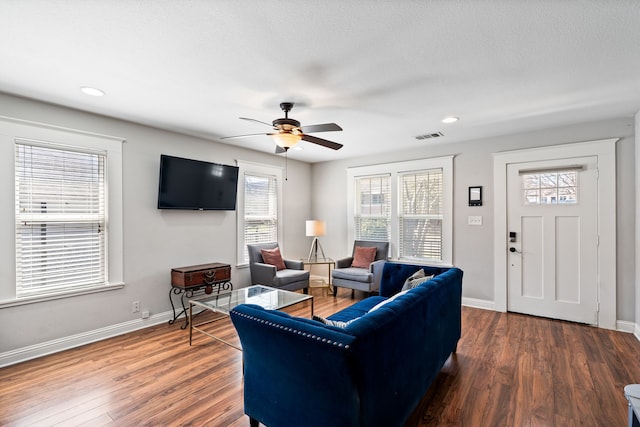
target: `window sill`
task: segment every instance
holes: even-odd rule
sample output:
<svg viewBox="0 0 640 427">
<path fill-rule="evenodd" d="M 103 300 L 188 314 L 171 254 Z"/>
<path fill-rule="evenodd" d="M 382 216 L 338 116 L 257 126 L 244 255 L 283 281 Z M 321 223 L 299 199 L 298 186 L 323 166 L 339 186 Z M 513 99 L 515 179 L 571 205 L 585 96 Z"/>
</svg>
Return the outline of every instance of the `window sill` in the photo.
<svg viewBox="0 0 640 427">
<path fill-rule="evenodd" d="M 97 287 L 79 290 L 73 290 L 59 293 L 19 298 L 8 300 L 0 301 L 0 309 L 43 302 L 71 297 L 120 289 L 124 288 L 124 283 L 115 283 Z"/>
</svg>

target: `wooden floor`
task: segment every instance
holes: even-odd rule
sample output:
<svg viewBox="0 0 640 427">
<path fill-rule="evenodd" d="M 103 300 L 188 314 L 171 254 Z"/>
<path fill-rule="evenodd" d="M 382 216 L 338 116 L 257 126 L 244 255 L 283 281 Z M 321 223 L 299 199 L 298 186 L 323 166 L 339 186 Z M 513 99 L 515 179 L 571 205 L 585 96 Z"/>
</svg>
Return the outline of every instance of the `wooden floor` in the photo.
<svg viewBox="0 0 640 427">
<path fill-rule="evenodd" d="M 407 425 L 418 426 L 625 426 L 627 409 L 622 387 L 629 383 L 640 383 L 640 343 L 632 334 L 603 330 L 587 326 L 514 314 L 499 313 L 464 307 L 463 312 L 463 335 L 456 354 L 450 358 Z M 188 333 L 175 325 L 163 324 L 90 345 L 0 369 L 0 426 L 184 426 L 249 426 L 249 419 L 243 414 L 242 397 L 241 353 L 202 334 L 194 335 L 194 346 L 188 347 Z M 354 302 L 344 289 L 338 298 L 326 297 L 315 291 L 315 314 L 328 315 Z M 214 325 L 219 334 L 237 343 L 233 328 L 227 319 Z M 290 312 L 304 316 L 309 316 L 310 305 L 304 305 Z"/>
</svg>

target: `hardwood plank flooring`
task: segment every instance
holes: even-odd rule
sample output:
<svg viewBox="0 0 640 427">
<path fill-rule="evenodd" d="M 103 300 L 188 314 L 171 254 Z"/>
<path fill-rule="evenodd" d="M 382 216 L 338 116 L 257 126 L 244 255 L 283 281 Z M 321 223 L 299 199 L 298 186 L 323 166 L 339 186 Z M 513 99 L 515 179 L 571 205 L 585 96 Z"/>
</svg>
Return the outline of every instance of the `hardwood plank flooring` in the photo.
<svg viewBox="0 0 640 427">
<path fill-rule="evenodd" d="M 463 307 L 463 335 L 456 354 L 451 356 L 411 417 L 406 426 L 621 426 L 626 424 L 627 408 L 622 388 L 629 383 L 640 383 L 640 342 L 631 334 L 599 329 L 582 325 L 509 313 L 502 313 Z M 188 331 L 179 330 L 179 325 L 162 324 L 85 346 L 0 369 L 0 426 L 249 426 L 249 420 L 243 412 L 241 352 L 194 331 L 193 347 L 188 345 Z M 336 299 L 314 290 L 316 314 L 326 316 L 353 303 L 349 292 L 343 290 Z M 221 320 L 212 326 L 218 335 L 233 342 L 239 342 L 230 321 Z M 294 315 L 309 317 L 309 302 L 287 310 Z M 331 369 L 320 364 L 317 369 Z"/>
</svg>

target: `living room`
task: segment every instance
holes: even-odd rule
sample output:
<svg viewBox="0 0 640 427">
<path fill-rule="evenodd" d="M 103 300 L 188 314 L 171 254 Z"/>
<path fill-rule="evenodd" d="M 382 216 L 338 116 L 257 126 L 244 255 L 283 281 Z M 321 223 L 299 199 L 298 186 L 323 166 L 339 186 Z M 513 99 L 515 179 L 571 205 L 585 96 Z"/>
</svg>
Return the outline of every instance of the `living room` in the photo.
<svg viewBox="0 0 640 427">
<path fill-rule="evenodd" d="M 495 204 L 500 195 L 495 180 L 495 155 L 499 153 L 615 138 L 615 181 L 614 282 L 605 284 L 609 320 L 599 326 L 640 335 L 640 298 L 636 228 L 637 209 L 636 170 L 640 102 L 632 112 L 613 109 L 604 114 L 582 109 L 582 119 L 567 122 L 556 121 L 549 105 L 535 119 L 522 124 L 518 131 L 503 131 L 504 124 L 487 121 L 480 127 L 495 127 L 487 137 L 466 136 L 450 143 L 446 135 L 456 133 L 437 120 L 437 128 L 430 127 L 424 131 L 443 131 L 442 142 L 416 141 L 410 133 L 411 144 L 400 148 L 392 141 L 374 141 L 383 148 L 360 151 L 349 157 L 332 159 L 331 149 L 321 154 L 323 161 L 298 160 L 294 151 L 287 159 L 273 154 L 273 144 L 265 143 L 268 149 L 253 149 L 260 141 L 251 144 L 225 143 L 218 138 L 196 135 L 196 131 L 179 132 L 165 129 L 161 119 L 154 125 L 137 123 L 131 118 L 122 120 L 110 105 L 100 114 L 94 112 L 96 100 L 81 98 L 72 106 L 57 105 L 56 101 L 0 81 L 0 114 L 3 118 L 0 192 L 5 200 L 15 201 L 13 135 L 7 134 L 6 126 L 40 124 L 50 131 L 109 137 L 121 146 L 121 192 L 109 194 L 121 203 L 119 243 L 113 244 L 110 262 L 120 264 L 113 289 L 61 298 L 26 303 L 15 298 L 15 204 L 6 202 L 0 210 L 1 249 L 0 276 L 0 366 L 5 366 L 168 321 L 171 317 L 169 273 L 175 267 L 220 261 L 232 265 L 232 281 L 238 288 L 250 284 L 249 269 L 238 260 L 238 217 L 235 211 L 170 211 L 157 209 L 159 161 L 163 154 L 233 165 L 238 161 L 269 166 L 282 171 L 282 238 L 280 242 L 285 256 L 302 259 L 308 254 L 311 239 L 305 235 L 305 220 L 316 218 L 326 221 L 327 233 L 320 239 L 325 253 L 335 259 L 348 255 L 354 240 L 348 212 L 349 169 L 453 156 L 452 166 L 449 263 L 464 270 L 463 303 L 468 306 L 501 311 L 499 282 L 496 271 L 497 234 L 507 225 L 494 222 L 500 214 Z M 308 123 L 334 121 L 333 110 L 300 106 L 300 112 Z M 245 115 L 268 121 L 280 113 L 277 101 L 272 107 L 248 108 Z M 468 206 L 468 188 L 478 186 L 483 187 L 483 206 Z M 638 63 L 638 49 L 629 47 L 620 57 L 629 58 L 622 66 L 631 69 Z M 234 112 L 232 127 L 236 134 L 248 130 Z M 469 225 L 470 216 L 483 218 L 481 226 Z M 637 97 L 637 79 L 625 90 Z M 333 134 L 329 137 L 348 146 L 350 140 Z M 193 113 L 204 121 L 217 112 Z M 139 301 L 141 312 L 132 313 L 133 301 Z M 622 2 L 635 14 L 639 12 L 631 2 Z M 178 98 L 180 90 L 170 89 L 168 96 Z M 494 102 L 483 93 L 486 109 Z M 392 134 L 400 126 L 385 123 Z M 142 319 L 141 311 L 149 312 L 149 318 Z M 402 105 L 391 108 L 401 114 Z M 420 89 L 426 100 L 430 92 Z M 461 113 L 459 126 L 466 120 Z M 396 120 L 390 112 L 386 119 Z M 171 98 L 161 100 L 171 105 Z"/>
</svg>

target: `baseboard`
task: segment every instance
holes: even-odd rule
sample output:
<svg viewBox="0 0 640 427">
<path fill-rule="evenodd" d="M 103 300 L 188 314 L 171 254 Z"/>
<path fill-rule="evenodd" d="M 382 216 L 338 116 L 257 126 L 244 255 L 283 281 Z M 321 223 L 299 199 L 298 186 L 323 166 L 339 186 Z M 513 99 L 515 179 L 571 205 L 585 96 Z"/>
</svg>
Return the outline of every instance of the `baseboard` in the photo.
<svg viewBox="0 0 640 427">
<path fill-rule="evenodd" d="M 495 305 L 494 301 L 481 299 L 462 297 L 462 305 L 470 307 L 483 309 L 495 311 Z"/>
<path fill-rule="evenodd" d="M 165 322 L 173 318 L 173 312 L 167 312 L 153 315 L 146 319 L 137 319 L 74 335 L 5 352 L 0 353 L 0 368 L 58 352 L 95 342 Z"/>
</svg>

